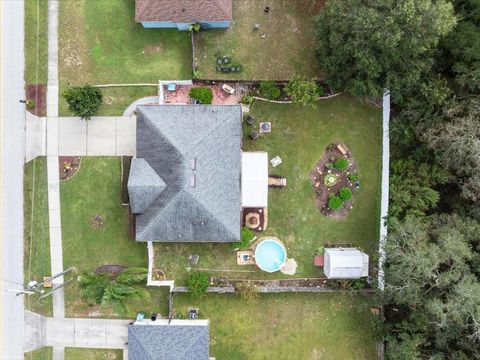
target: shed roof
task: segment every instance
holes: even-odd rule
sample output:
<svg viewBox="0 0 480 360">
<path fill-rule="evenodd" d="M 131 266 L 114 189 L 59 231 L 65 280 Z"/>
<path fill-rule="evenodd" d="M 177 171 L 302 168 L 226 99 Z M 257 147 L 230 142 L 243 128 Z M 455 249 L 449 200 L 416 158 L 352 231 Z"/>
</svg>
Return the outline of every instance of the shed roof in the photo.
<svg viewBox="0 0 480 360">
<path fill-rule="evenodd" d="M 365 276 L 365 265 L 368 273 L 368 255 L 355 248 L 326 248 L 324 256 L 324 272 L 327 278 L 338 278 L 353 279 Z"/>
<path fill-rule="evenodd" d="M 146 166 L 132 166 L 129 179 L 129 192 L 131 204 L 144 204 L 149 203 L 147 207 L 133 205 L 132 210 L 136 215 L 136 241 L 192 242 L 201 241 L 231 242 L 240 240 L 241 193 L 240 188 L 241 152 L 241 105 L 142 105 L 137 108 L 137 157 L 145 162 L 166 185 L 158 194 L 155 199 L 151 201 L 150 187 L 144 186 L 145 180 L 141 180 L 147 172 Z M 158 190 L 162 188 L 157 178 L 154 188 Z M 143 186 L 133 187 L 138 183 Z"/>
<path fill-rule="evenodd" d="M 207 320 L 197 320 L 193 321 L 185 320 L 173 320 L 171 324 L 168 324 L 168 320 L 158 320 L 155 322 L 151 322 L 129 325 L 128 330 L 128 360 L 209 360 L 209 329 Z"/>
<path fill-rule="evenodd" d="M 191 23 L 203 21 L 232 21 L 232 0 L 197 0 L 193 1 L 189 0 L 135 0 L 135 21 L 139 22 L 146 21 L 168 21 L 180 23 Z"/>
</svg>

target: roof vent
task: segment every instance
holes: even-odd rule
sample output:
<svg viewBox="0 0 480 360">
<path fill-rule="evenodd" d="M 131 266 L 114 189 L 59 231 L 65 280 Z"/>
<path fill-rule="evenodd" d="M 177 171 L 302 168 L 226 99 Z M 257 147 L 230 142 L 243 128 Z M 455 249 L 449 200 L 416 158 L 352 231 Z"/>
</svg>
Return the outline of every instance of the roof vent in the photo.
<svg viewBox="0 0 480 360">
<path fill-rule="evenodd" d="M 191 178 L 191 186 L 193 189 L 196 185 L 196 179 L 195 175 L 192 175 Z"/>
<path fill-rule="evenodd" d="M 191 169 L 194 170 L 196 169 L 196 158 L 192 158 L 191 163 Z"/>
</svg>

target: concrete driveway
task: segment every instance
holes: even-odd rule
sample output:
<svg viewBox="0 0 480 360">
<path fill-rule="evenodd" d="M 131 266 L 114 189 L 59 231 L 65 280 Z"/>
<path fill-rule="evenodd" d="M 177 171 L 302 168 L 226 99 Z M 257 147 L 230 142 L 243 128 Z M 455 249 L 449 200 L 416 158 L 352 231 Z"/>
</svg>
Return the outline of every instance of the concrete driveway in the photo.
<svg viewBox="0 0 480 360">
<path fill-rule="evenodd" d="M 54 119 L 49 117 L 48 121 L 58 121 L 58 156 L 116 156 L 127 155 L 134 156 L 136 151 L 136 120 L 133 115 L 132 117 L 92 117 L 91 120 L 82 120 L 77 117 L 61 117 Z"/>
</svg>

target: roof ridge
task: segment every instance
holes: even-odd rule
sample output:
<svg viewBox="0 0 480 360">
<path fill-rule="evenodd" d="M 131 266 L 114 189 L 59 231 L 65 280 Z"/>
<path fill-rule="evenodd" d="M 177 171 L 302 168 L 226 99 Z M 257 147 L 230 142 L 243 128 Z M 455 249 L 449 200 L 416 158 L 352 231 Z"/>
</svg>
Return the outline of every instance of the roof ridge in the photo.
<svg viewBox="0 0 480 360">
<path fill-rule="evenodd" d="M 196 336 L 194 341 L 190 341 L 189 344 L 189 346 L 183 350 L 182 356 L 185 356 L 187 352 L 188 351 L 192 348 L 194 343 L 196 344 L 198 341 L 203 335 L 202 333 L 197 333 L 197 336 Z M 204 325 L 192 325 L 195 326 L 206 326 Z M 193 337 L 190 338 L 193 339 Z M 175 326 L 174 324 L 173 326 Z"/>
</svg>

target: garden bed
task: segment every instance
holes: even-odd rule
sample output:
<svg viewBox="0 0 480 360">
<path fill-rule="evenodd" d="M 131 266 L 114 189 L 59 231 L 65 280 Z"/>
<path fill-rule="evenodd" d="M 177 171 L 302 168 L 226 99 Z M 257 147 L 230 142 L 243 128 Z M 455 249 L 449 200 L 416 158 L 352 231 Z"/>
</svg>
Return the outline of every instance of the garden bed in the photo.
<svg viewBox="0 0 480 360">
<path fill-rule="evenodd" d="M 45 84 L 27 84 L 25 89 L 26 99 L 29 100 L 32 105 L 31 109 L 27 107 L 27 110 L 33 114 L 42 117 L 46 116 L 46 93 L 47 89 Z"/>
<path fill-rule="evenodd" d="M 77 156 L 60 156 L 58 161 L 59 167 L 59 172 L 60 180 L 63 180 L 62 181 L 71 179 L 77 172 L 79 170 L 81 161 L 81 157 Z"/>
<path fill-rule="evenodd" d="M 353 159 L 351 151 L 344 144 L 338 143 L 333 143 L 328 145 L 321 159 L 310 173 L 309 177 L 313 185 L 316 206 L 323 215 L 338 218 L 344 218 L 353 207 L 354 197 L 357 187 L 355 183 L 357 176 L 357 166 Z M 336 197 L 337 202 L 332 202 L 331 197 Z M 346 168 L 340 167 L 344 164 L 348 164 Z M 337 198 L 342 201 L 338 202 Z M 350 189 L 349 193 L 346 189 Z"/>
</svg>

